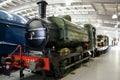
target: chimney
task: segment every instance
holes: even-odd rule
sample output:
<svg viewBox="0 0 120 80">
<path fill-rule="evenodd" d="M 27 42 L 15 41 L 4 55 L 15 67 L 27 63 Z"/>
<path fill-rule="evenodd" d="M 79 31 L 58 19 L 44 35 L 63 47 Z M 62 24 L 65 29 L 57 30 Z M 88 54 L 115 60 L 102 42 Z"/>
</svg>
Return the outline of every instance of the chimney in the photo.
<svg viewBox="0 0 120 80">
<path fill-rule="evenodd" d="M 39 9 L 39 14 L 41 17 L 42 18 L 46 18 L 46 7 L 48 3 L 46 1 L 42 0 L 43 1 L 37 2 Z"/>
</svg>

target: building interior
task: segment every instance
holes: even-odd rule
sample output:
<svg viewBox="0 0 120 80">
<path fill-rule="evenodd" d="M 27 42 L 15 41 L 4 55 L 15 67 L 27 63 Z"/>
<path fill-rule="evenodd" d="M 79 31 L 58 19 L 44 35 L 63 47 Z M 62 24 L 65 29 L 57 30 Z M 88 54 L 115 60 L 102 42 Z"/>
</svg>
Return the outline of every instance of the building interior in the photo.
<svg viewBox="0 0 120 80">
<path fill-rule="evenodd" d="M 57 16 L 70 15 L 71 17 L 71 22 L 83 27 L 84 24 L 92 24 L 96 29 L 96 34 L 99 35 L 105 35 L 109 37 L 109 47 L 110 47 L 106 53 L 107 54 L 103 54 L 98 57 L 90 59 L 90 61 L 84 64 L 83 64 L 78 68 L 69 73 L 68 75 L 60 79 L 55 79 L 49 77 L 45 80 L 120 80 L 120 36 L 120 0 L 45 0 L 48 4 L 46 8 L 46 17 L 53 16 Z M 7 12 L 11 14 L 15 14 L 19 16 L 21 16 L 28 19 L 36 18 L 40 18 L 37 2 L 42 1 L 44 1 L 42 0 L 0 0 L 0 11 L 2 11 Z M 41 74 L 33 76 L 34 74 L 29 73 L 29 70 L 25 70 L 26 74 L 28 74 L 24 76 L 28 78 L 22 79 L 24 80 L 44 80 L 41 78 L 37 78 L 42 76 L 39 75 Z M 4 75 L 0 74 L 0 80 L 19 80 L 19 71 L 17 72 L 12 73 L 12 77 L 5 77 Z M 17 75 L 17 79 L 16 77 Z"/>
</svg>

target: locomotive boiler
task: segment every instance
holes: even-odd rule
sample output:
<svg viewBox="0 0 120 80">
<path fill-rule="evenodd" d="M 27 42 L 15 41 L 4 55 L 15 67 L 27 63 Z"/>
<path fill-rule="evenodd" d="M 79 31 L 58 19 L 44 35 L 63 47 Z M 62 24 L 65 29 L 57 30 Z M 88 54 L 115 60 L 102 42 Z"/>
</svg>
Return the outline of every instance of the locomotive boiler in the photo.
<svg viewBox="0 0 120 80">
<path fill-rule="evenodd" d="M 62 50 L 67 48 L 68 52 L 72 52 L 77 51 L 74 49 L 78 49 L 76 48 L 84 46 L 83 42 L 84 43 L 88 43 L 89 40 L 87 31 L 83 28 L 77 25 L 70 22 L 71 21 L 66 20 L 63 18 L 56 17 L 52 16 L 53 17 L 48 17 L 48 22 L 45 21 L 41 19 L 33 19 L 29 21 L 27 25 L 26 38 L 27 43 L 30 47 L 30 48 L 34 50 L 38 50 L 39 51 L 44 49 L 46 52 L 47 50 L 51 52 L 52 50 L 56 50 L 56 54 L 65 55 L 63 54 L 62 54 Z"/>
</svg>

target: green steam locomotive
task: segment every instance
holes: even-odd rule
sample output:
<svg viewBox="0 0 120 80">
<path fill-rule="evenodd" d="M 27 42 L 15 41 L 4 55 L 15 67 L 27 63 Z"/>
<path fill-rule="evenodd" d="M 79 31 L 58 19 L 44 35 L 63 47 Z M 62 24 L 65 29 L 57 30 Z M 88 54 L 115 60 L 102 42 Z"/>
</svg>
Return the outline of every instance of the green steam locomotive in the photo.
<svg viewBox="0 0 120 80">
<path fill-rule="evenodd" d="M 95 51 L 96 39 L 95 37 L 96 33 L 96 29 L 90 24 L 86 24 L 85 23 L 84 28 L 76 24 L 75 24 L 64 18 L 57 17 L 53 16 L 47 18 L 47 21 L 42 19 L 34 19 L 30 20 L 27 24 L 26 37 L 27 44 L 29 49 L 33 51 L 41 51 L 43 56 L 49 58 L 50 62 L 50 72 L 52 72 L 54 73 L 56 77 L 65 75 L 67 72 L 77 65 L 77 66 L 81 64 L 80 63 L 84 61 L 89 60 L 90 57 L 95 55 Z"/>
</svg>

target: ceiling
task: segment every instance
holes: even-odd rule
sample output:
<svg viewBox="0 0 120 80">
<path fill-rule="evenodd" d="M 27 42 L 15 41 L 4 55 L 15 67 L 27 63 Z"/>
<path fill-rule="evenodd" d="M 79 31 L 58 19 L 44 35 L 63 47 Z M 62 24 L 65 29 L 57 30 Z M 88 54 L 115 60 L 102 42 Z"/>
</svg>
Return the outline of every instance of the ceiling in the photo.
<svg viewBox="0 0 120 80">
<path fill-rule="evenodd" d="M 116 25 L 118 25 L 118 30 L 120 27 L 120 0 L 46 0 L 48 3 L 46 16 L 55 15 L 55 16 L 68 14 L 69 15 L 72 17 L 72 22 L 79 24 L 79 25 L 87 23 L 91 23 L 92 24 L 96 27 L 100 29 L 112 30 L 116 30 L 117 29 L 113 27 Z M 38 7 L 36 3 L 41 0 L 0 0 L 0 10 L 4 10 L 9 12 L 24 16 L 29 18 L 38 17 Z M 112 15 L 114 14 L 117 14 L 119 17 L 116 19 L 112 19 Z M 66 1 L 70 1 L 66 3 Z"/>
</svg>

